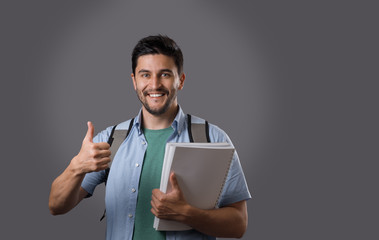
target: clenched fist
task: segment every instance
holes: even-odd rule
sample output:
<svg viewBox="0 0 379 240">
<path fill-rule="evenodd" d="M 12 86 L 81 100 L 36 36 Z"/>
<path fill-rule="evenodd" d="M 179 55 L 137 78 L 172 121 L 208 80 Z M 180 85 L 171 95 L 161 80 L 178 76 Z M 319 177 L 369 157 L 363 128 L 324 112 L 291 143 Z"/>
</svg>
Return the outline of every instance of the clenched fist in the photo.
<svg viewBox="0 0 379 240">
<path fill-rule="evenodd" d="M 93 124 L 91 122 L 87 122 L 88 128 L 86 135 L 83 140 L 81 149 L 77 156 L 74 157 L 71 162 L 73 168 L 79 175 L 85 174 L 91 172 L 103 170 L 107 168 L 110 161 L 111 161 L 110 157 L 111 153 L 109 144 L 105 142 L 95 143 L 93 142 L 94 128 Z"/>
</svg>

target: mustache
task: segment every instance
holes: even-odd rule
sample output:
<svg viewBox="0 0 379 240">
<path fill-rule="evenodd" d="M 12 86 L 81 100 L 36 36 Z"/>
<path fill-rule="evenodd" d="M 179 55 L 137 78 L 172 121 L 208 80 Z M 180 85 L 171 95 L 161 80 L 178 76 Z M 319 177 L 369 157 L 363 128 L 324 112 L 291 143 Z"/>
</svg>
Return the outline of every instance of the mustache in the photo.
<svg viewBox="0 0 379 240">
<path fill-rule="evenodd" d="M 159 88 L 157 89 L 150 89 L 143 91 L 143 95 L 146 96 L 151 93 L 153 92 L 156 93 L 156 92 L 163 93 L 167 95 L 169 94 L 169 91 L 167 89 L 163 88 Z"/>
</svg>

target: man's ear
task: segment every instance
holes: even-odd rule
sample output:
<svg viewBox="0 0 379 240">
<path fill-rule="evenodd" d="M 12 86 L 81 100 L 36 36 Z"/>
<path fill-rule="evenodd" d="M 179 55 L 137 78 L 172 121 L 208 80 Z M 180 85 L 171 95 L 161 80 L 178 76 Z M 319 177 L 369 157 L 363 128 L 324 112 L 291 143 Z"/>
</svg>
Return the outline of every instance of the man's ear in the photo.
<svg viewBox="0 0 379 240">
<path fill-rule="evenodd" d="M 184 73 L 182 73 L 179 80 L 179 88 L 177 89 L 182 90 L 184 86 L 184 82 L 186 77 Z"/>
<path fill-rule="evenodd" d="M 131 77 L 133 82 L 134 89 L 136 90 L 136 82 L 135 77 L 133 73 L 131 73 Z"/>
</svg>

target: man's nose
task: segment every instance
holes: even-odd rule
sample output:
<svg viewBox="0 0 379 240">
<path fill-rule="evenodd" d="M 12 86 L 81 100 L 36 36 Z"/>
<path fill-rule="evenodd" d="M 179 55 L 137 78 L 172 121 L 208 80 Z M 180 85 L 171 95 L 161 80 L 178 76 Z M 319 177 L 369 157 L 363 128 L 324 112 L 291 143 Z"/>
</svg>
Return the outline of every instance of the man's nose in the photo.
<svg viewBox="0 0 379 240">
<path fill-rule="evenodd" d="M 160 87 L 161 83 L 160 77 L 157 75 L 153 75 L 152 79 L 151 80 L 151 87 L 154 89 L 156 89 Z"/>
</svg>

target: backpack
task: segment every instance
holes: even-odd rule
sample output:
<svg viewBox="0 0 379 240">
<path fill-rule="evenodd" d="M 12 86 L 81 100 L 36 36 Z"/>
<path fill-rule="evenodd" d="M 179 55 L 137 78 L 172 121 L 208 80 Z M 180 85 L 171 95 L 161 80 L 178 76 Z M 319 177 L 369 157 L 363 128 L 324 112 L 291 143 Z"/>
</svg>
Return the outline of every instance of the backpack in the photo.
<svg viewBox="0 0 379 240">
<path fill-rule="evenodd" d="M 190 142 L 195 142 L 199 143 L 206 142 L 210 142 L 209 131 L 209 125 L 207 120 L 203 123 L 192 123 L 192 118 L 190 114 L 187 114 L 187 122 L 189 138 Z M 134 118 L 130 120 L 129 125 L 127 130 L 116 129 L 117 125 L 113 126 L 109 137 L 107 142 L 110 146 L 111 156 L 110 155 L 111 161 L 110 166 L 112 162 L 115 155 L 123 141 L 127 138 L 133 126 L 134 122 Z M 106 171 L 106 177 L 105 184 L 106 184 L 110 169 L 110 167 L 104 170 Z M 104 209 L 104 213 L 100 220 L 101 221 L 104 219 L 106 212 Z"/>
</svg>

